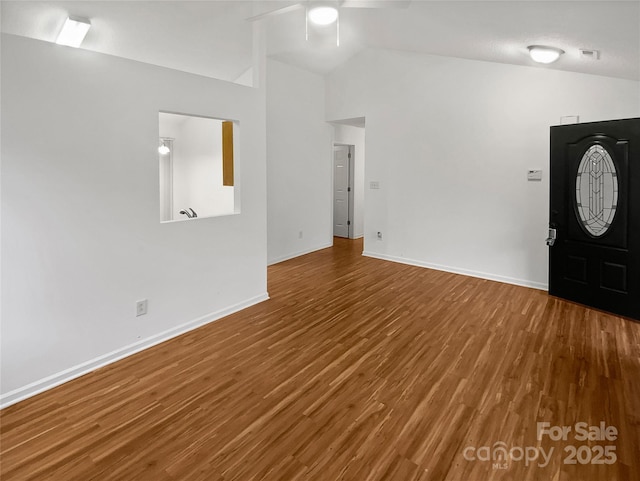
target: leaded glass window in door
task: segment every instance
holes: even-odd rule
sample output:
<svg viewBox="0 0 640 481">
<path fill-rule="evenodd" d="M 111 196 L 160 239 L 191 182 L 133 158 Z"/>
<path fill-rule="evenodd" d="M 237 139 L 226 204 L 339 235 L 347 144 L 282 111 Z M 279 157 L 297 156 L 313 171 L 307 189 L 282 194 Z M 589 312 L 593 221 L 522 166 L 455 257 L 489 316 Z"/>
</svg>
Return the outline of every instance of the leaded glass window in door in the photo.
<svg viewBox="0 0 640 481">
<path fill-rule="evenodd" d="M 588 148 L 580 161 L 576 178 L 576 200 L 577 212 L 580 222 L 587 233 L 594 237 L 601 237 L 608 232 L 614 219 L 618 204 L 618 176 L 615 165 L 609 153 L 602 145 L 594 144 Z"/>
</svg>

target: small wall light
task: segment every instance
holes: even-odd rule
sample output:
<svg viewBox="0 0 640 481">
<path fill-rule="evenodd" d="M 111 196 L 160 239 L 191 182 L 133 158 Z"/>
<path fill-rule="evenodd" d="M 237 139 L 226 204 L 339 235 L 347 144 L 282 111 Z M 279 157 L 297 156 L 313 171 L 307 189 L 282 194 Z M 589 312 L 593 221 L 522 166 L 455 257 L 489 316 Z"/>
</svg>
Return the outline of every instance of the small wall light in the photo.
<svg viewBox="0 0 640 481">
<path fill-rule="evenodd" d="M 170 149 L 166 144 L 164 140 L 162 140 L 162 142 L 158 149 L 159 154 L 164 155 L 170 153 Z"/>
<path fill-rule="evenodd" d="M 336 8 L 331 6 L 322 5 L 313 7 L 308 11 L 308 17 L 311 22 L 318 25 L 328 25 L 336 21 L 338 17 L 338 12 Z"/>
<path fill-rule="evenodd" d="M 56 43 L 60 45 L 64 45 L 78 48 L 83 41 L 91 25 L 88 20 L 75 17 L 68 17 L 65 22 L 62 29 L 57 38 Z"/>
<path fill-rule="evenodd" d="M 532 59 L 536 62 L 546 64 L 552 63 L 556 61 L 561 55 L 565 53 L 564 50 L 558 48 L 546 46 L 537 45 L 533 45 L 528 47 L 529 53 Z"/>
</svg>

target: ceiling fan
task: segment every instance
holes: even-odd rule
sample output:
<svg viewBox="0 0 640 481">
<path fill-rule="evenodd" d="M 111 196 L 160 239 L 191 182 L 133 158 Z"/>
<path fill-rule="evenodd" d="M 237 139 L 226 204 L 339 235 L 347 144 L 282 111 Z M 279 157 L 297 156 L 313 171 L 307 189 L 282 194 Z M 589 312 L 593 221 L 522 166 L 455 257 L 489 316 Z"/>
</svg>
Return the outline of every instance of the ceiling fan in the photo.
<svg viewBox="0 0 640 481">
<path fill-rule="evenodd" d="M 306 8 L 308 19 L 319 25 L 328 25 L 338 20 L 338 11 L 342 8 L 407 8 L 412 0 L 339 0 L 327 1 L 303 0 L 287 6 L 269 11 L 249 18 L 246 20 L 252 22 Z"/>
<path fill-rule="evenodd" d="M 309 22 L 321 26 L 326 26 L 336 22 L 336 45 L 340 46 L 340 31 L 339 10 L 343 8 L 407 8 L 412 0 L 336 0 L 330 1 L 308 0 L 303 0 L 296 3 L 280 8 L 276 9 L 248 18 L 247 21 L 253 22 L 302 9 L 306 9 L 305 22 L 305 32 L 306 40 L 309 40 Z"/>
</svg>

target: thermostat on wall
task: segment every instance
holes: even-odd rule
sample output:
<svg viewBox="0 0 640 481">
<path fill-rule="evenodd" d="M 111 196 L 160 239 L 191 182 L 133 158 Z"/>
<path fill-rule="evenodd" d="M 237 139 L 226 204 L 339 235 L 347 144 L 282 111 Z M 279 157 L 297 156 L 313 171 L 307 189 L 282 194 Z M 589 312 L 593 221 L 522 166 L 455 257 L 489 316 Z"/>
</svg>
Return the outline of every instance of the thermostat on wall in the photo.
<svg viewBox="0 0 640 481">
<path fill-rule="evenodd" d="M 570 115 L 566 116 L 562 116 L 560 119 L 560 124 L 562 125 L 575 124 L 579 123 L 579 115 Z"/>
<path fill-rule="evenodd" d="M 527 173 L 527 180 L 530 181 L 541 181 L 542 179 L 542 170 L 528 170 Z"/>
</svg>

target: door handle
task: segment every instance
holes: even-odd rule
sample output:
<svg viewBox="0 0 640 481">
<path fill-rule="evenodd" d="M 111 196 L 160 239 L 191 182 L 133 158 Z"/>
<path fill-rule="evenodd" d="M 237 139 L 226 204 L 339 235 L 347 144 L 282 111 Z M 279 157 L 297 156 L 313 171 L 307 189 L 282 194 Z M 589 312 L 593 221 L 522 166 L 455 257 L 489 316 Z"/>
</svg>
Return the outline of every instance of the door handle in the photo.
<svg viewBox="0 0 640 481">
<path fill-rule="evenodd" d="M 548 231 L 548 236 L 546 240 L 546 245 L 550 247 L 554 246 L 557 236 L 557 230 L 554 228 L 549 228 Z"/>
</svg>

